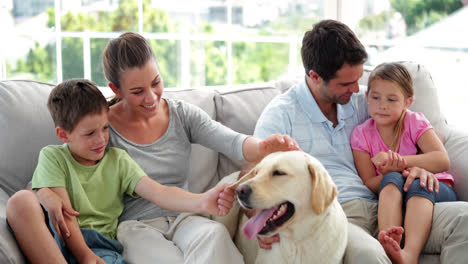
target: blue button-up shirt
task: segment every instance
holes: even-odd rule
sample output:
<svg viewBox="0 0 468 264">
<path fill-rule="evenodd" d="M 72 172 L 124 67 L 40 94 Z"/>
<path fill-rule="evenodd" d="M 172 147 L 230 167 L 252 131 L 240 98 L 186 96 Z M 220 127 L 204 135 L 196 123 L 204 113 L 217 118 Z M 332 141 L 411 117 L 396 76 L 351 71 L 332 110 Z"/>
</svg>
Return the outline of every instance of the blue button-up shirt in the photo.
<svg viewBox="0 0 468 264">
<path fill-rule="evenodd" d="M 338 198 L 340 203 L 359 198 L 371 200 L 376 200 L 375 194 L 364 185 L 355 168 L 350 141 L 351 132 L 357 125 L 369 118 L 364 91 L 352 96 L 350 102 L 344 105 L 337 105 L 337 115 L 338 123 L 336 127 L 325 116 L 321 111 L 309 89 L 305 79 L 292 87 L 286 92 L 274 98 L 268 105 L 260 116 L 255 129 L 254 136 L 263 139 L 272 134 L 276 133 L 287 134 L 296 140 L 302 150 L 310 154 L 319 160 L 328 171 L 338 188 L 339 193 Z"/>
</svg>

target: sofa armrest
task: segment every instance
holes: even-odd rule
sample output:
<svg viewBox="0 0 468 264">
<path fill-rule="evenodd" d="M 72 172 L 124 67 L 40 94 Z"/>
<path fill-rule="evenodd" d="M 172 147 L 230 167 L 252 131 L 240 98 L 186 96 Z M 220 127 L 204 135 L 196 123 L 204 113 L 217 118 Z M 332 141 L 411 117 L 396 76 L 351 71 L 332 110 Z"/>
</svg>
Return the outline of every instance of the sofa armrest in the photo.
<svg viewBox="0 0 468 264">
<path fill-rule="evenodd" d="M 457 130 L 451 127 L 447 134 L 447 140 L 445 144 L 445 147 L 449 155 L 451 166 L 449 172 L 453 175 L 455 180 L 454 187 L 457 194 L 459 200 L 468 201 L 468 133 L 464 131 Z"/>
<path fill-rule="evenodd" d="M 9 198 L 7 194 L 4 190 L 0 188 L 0 263 L 13 264 L 26 263 L 24 258 L 13 236 L 10 232 L 7 227 L 6 220 L 6 205 Z"/>
</svg>

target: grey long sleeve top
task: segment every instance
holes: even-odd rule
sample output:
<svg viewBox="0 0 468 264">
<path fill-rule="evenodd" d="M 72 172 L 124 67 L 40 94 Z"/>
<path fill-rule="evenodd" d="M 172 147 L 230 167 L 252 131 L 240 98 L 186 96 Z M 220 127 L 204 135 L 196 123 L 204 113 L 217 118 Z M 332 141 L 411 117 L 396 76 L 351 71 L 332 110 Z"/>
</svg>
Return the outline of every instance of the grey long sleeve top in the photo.
<svg viewBox="0 0 468 264">
<path fill-rule="evenodd" d="M 190 166 L 191 143 L 196 143 L 222 153 L 234 160 L 244 160 L 242 146 L 247 136 L 236 132 L 211 119 L 209 115 L 198 107 L 182 101 L 173 99 L 165 99 L 169 107 L 170 119 L 168 128 L 164 135 L 152 143 L 144 145 L 133 143 L 122 136 L 110 125 L 109 147 L 117 147 L 126 150 L 129 154 L 141 167 L 149 177 L 164 185 L 175 186 L 186 189 Z M 178 213 L 165 210 L 141 198 L 126 196 L 124 210 L 119 221 L 130 220 L 138 220 L 151 219 L 162 216 L 174 216 Z"/>
</svg>

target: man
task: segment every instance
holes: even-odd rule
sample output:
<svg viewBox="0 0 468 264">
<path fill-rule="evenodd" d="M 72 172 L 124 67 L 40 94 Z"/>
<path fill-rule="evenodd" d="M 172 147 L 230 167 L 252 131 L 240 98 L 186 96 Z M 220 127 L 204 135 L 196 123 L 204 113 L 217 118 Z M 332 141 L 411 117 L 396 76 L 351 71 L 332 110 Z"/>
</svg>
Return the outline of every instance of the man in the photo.
<svg viewBox="0 0 468 264">
<path fill-rule="evenodd" d="M 333 179 L 339 190 L 338 198 L 348 218 L 349 224 L 348 243 L 344 263 L 391 263 L 381 245 L 375 237 L 378 233 L 377 218 L 377 196 L 363 184 L 355 167 L 349 140 L 354 127 L 369 118 L 365 95 L 359 92 L 358 80 L 363 75 L 363 65 L 367 58 L 365 49 L 352 31 L 343 23 L 332 20 L 324 20 L 314 25 L 313 29 L 305 33 L 301 53 L 306 75 L 304 80 L 292 87 L 285 93 L 273 99 L 265 109 L 257 123 L 254 134 L 257 138 L 264 138 L 274 133 L 288 134 L 296 140 L 302 150 L 314 156 L 321 161 Z M 436 205 L 431 234 L 425 247 L 424 253 L 441 253 L 442 263 L 463 263 L 468 255 L 465 251 L 468 246 L 468 215 L 462 213 L 468 211 L 468 203 L 441 203 Z M 420 168 L 411 168 L 407 181 L 411 182 L 418 177 L 423 182 L 437 181 L 431 174 Z M 266 249 L 271 248 L 271 244 L 279 241 L 279 237 L 259 238 L 259 246 Z"/>
</svg>

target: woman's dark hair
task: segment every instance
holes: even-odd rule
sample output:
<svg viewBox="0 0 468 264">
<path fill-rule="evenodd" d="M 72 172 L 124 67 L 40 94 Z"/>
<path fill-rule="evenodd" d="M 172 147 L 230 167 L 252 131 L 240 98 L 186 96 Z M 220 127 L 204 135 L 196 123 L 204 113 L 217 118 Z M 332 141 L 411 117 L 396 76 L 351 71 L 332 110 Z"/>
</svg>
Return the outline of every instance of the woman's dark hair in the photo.
<svg viewBox="0 0 468 264">
<path fill-rule="evenodd" d="M 303 38 L 301 52 L 304 68 L 307 76 L 309 76 L 310 69 L 314 71 L 326 82 L 335 77 L 338 70 L 346 63 L 352 66 L 364 63 L 367 59 L 367 54 L 364 47 L 350 28 L 346 25 L 338 21 L 332 20 L 322 20 L 314 25 L 313 29 L 306 32 Z"/>
</svg>

